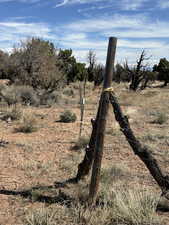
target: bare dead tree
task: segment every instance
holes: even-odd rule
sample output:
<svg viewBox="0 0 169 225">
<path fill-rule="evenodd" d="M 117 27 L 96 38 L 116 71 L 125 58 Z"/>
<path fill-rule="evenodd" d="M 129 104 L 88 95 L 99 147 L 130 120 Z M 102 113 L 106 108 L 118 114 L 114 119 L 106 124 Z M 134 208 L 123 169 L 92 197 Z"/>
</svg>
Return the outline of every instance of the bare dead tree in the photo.
<svg viewBox="0 0 169 225">
<path fill-rule="evenodd" d="M 93 50 L 89 50 L 87 57 L 87 61 L 89 65 L 87 70 L 88 72 L 88 80 L 90 81 L 94 81 L 94 73 L 96 62 L 96 54 Z"/>
<path fill-rule="evenodd" d="M 144 61 L 146 61 L 151 58 L 150 57 L 146 57 L 146 55 L 145 50 L 143 50 L 139 58 L 136 63 L 137 63 L 135 67 L 133 68 L 129 68 L 127 61 L 125 64 L 125 67 L 128 73 L 131 78 L 131 82 L 129 87 L 130 89 L 131 90 L 136 91 L 138 89 L 141 82 L 146 79 L 147 75 L 146 77 L 146 70 L 147 64 L 144 65 Z M 145 87 L 148 81 L 147 80 L 145 84 L 144 82 L 144 87 Z"/>
</svg>

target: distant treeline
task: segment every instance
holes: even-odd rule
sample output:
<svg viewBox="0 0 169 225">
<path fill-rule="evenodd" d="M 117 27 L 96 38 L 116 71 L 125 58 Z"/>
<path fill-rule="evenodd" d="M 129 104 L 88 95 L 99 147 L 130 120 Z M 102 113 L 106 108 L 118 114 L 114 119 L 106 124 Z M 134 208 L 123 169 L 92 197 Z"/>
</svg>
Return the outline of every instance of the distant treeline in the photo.
<svg viewBox="0 0 169 225">
<path fill-rule="evenodd" d="M 13 83 L 32 86 L 35 89 L 44 89 L 50 91 L 54 90 L 72 82 L 81 81 L 87 81 L 94 82 L 95 87 L 103 81 L 105 68 L 102 64 L 97 64 L 96 59 L 96 54 L 90 49 L 87 55 L 86 60 L 87 64 L 78 62 L 72 53 L 72 49 L 67 49 L 65 50 L 56 48 L 53 43 L 39 38 L 31 38 L 24 42 L 21 42 L 17 47 L 13 48 L 11 55 L 1 50 L 0 51 L 0 79 L 9 79 Z M 114 69 L 114 81 L 119 82 L 129 82 L 130 89 L 136 90 L 140 88 L 144 89 L 149 81 L 159 80 L 164 81 L 165 86 L 169 81 L 169 61 L 164 58 L 160 59 L 159 64 L 154 66 L 152 70 L 148 69 L 144 62 L 148 60 L 144 51 L 140 54 L 140 58 L 136 62 L 136 66 L 129 67 L 127 61 L 123 65 L 117 64 Z"/>
</svg>

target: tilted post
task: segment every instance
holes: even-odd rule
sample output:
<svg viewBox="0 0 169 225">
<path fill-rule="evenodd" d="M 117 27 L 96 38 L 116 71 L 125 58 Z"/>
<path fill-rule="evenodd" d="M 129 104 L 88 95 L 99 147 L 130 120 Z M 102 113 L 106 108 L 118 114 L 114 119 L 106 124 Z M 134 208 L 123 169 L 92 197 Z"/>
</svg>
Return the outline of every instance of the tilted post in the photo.
<svg viewBox="0 0 169 225">
<path fill-rule="evenodd" d="M 110 88 L 112 82 L 114 65 L 116 48 L 117 38 L 113 37 L 110 37 L 109 40 L 108 50 L 107 55 L 106 68 L 104 80 L 103 89 L 100 100 L 99 104 L 99 108 L 100 108 L 98 117 L 97 126 L 96 137 L 94 153 L 94 159 L 92 171 L 91 181 L 89 191 L 89 204 L 94 204 L 96 199 L 99 186 L 100 176 L 101 165 L 103 152 L 106 123 L 106 119 L 108 114 L 109 104 L 109 95 L 108 88 Z"/>
</svg>

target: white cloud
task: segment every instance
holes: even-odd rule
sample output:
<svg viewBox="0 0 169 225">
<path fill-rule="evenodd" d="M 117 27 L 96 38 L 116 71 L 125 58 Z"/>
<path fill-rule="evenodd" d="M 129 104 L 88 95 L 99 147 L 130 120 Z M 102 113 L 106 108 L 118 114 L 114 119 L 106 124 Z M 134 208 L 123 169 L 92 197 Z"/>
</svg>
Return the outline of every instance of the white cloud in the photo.
<svg viewBox="0 0 169 225">
<path fill-rule="evenodd" d="M 46 24 L 42 23 L 34 23 L 14 22 L 0 22 L 0 34 L 1 32 L 0 39 L 0 49 L 4 49 L 8 50 L 12 48 L 14 44 L 16 44 L 20 42 L 21 41 L 33 36 L 35 37 L 39 37 L 49 39 L 53 39 L 51 40 L 57 39 L 56 35 L 51 32 L 51 28 Z"/>
<path fill-rule="evenodd" d="M 169 8 L 169 1 L 167 0 L 162 0 L 158 2 L 158 7 L 162 8 L 163 9 Z"/>
<path fill-rule="evenodd" d="M 114 36 L 118 37 L 117 53 L 116 58 L 117 61 L 122 62 L 127 58 L 130 64 L 135 62 L 142 49 L 146 49 L 149 53 L 149 55 L 153 55 L 152 62 L 159 60 L 160 57 L 169 57 L 169 34 L 167 31 L 169 26 L 168 22 L 156 21 L 151 22 L 143 13 L 142 15 L 128 16 L 115 15 L 111 17 L 107 16 L 103 17 L 92 18 L 84 20 L 80 20 L 75 22 L 57 26 L 57 30 L 53 24 L 53 26 L 43 23 L 29 23 L 18 20 L 12 20 L 12 17 L 5 22 L 0 22 L 0 49 L 10 49 L 14 43 L 18 43 L 19 41 L 32 36 L 41 37 L 52 41 L 57 44 L 58 47 L 65 48 L 72 48 L 74 53 L 78 59 L 84 62 L 86 61 L 86 56 L 89 49 L 93 49 L 96 53 L 98 58 L 98 62 L 105 63 L 108 39 L 109 36 Z"/>
<path fill-rule="evenodd" d="M 107 47 L 108 37 L 113 36 L 118 37 L 117 53 L 116 57 L 117 61 L 121 62 L 127 59 L 130 64 L 135 62 L 142 50 L 145 49 L 148 53 L 148 55 L 154 55 L 150 60 L 151 64 L 158 61 L 160 57 L 169 57 L 169 42 L 168 40 L 169 36 L 168 29 L 169 23 L 162 21 L 151 21 L 144 13 L 139 15 L 131 16 L 127 16 L 115 15 L 111 17 L 107 16 L 105 17 L 91 18 L 74 22 L 63 26 L 61 29 L 66 30 L 60 39 L 63 47 L 67 48 L 71 48 L 74 50 L 74 54 L 82 61 L 86 61 L 86 55 L 89 49 L 93 49 L 97 53 L 99 62 L 105 63 Z M 73 38 L 79 34 L 81 38 Z M 70 37 L 68 34 L 65 34 L 70 32 Z"/>
</svg>

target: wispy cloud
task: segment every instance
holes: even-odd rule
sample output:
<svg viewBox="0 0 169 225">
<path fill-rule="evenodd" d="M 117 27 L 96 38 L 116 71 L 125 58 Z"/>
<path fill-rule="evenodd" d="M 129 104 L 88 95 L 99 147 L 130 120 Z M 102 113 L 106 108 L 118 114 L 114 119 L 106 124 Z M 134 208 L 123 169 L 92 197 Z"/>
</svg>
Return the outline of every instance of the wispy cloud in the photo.
<svg viewBox="0 0 169 225">
<path fill-rule="evenodd" d="M 12 17 L 7 20 L 9 21 L 0 21 L 0 48 L 5 49 L 10 49 L 10 46 L 28 37 L 34 36 L 44 38 L 50 40 L 58 45 L 62 48 L 72 48 L 74 53 L 79 60 L 86 61 L 86 56 L 89 49 L 92 49 L 96 51 L 98 57 L 98 61 L 104 63 L 106 58 L 107 42 L 109 36 L 114 36 L 118 37 L 118 43 L 117 60 L 121 62 L 126 58 L 128 59 L 129 63 L 134 63 L 136 58 L 143 48 L 150 52 L 150 55 L 154 55 L 153 62 L 161 57 L 168 56 L 169 48 L 169 33 L 167 32 L 169 24 L 168 22 L 160 21 L 152 21 L 146 14 L 142 14 L 131 16 L 124 16 L 117 14 L 113 16 L 102 16 L 95 18 L 83 19 L 66 24 L 60 24 L 56 29 L 54 24 L 50 25 L 46 23 L 28 23 L 26 18 L 20 18 L 12 21 Z"/>
<path fill-rule="evenodd" d="M 89 10 L 101 10 L 103 9 L 112 7 L 113 9 L 130 11 L 134 11 L 144 7 L 145 8 L 146 7 L 145 4 L 147 3 L 151 3 L 151 9 L 152 7 L 152 0 L 120 0 L 116 1 L 112 0 L 54 0 L 53 3 L 55 8 L 71 5 L 78 5 L 87 4 L 88 7 L 86 7 L 78 10 L 81 12 Z M 44 4 L 44 1 L 42 0 L 0 0 L 0 3 L 15 2 L 17 2 L 31 4 L 37 3 Z M 158 7 L 164 9 L 169 7 L 169 3 L 168 0 L 158 0 L 160 1 L 154 0 L 153 8 Z M 56 1 L 56 5 L 55 3 Z"/>
<path fill-rule="evenodd" d="M 63 0 L 63 1 L 55 6 L 56 8 L 59 7 L 63 6 L 69 3 L 69 0 Z"/>
<path fill-rule="evenodd" d="M 144 3 L 150 1 L 148 0 L 119 0 L 116 2 L 113 0 L 79 0 L 62 0 L 60 3 L 55 6 L 56 7 L 60 7 L 65 5 L 82 4 L 94 5 L 92 7 L 88 8 L 88 10 L 99 9 L 103 9 L 109 7 L 118 8 L 124 10 L 136 10 L 141 7 Z M 82 9 L 78 11 L 82 11 L 87 9 Z"/>
<path fill-rule="evenodd" d="M 132 16 L 124 16 L 117 14 L 111 17 L 109 16 L 94 18 L 92 18 L 86 19 L 71 23 L 67 25 L 66 24 L 66 28 L 75 32 L 83 32 L 90 33 L 99 32 L 104 36 L 111 36 L 112 34 L 116 36 L 124 38 L 124 37 L 129 38 L 168 38 L 169 36 L 168 30 L 169 22 L 165 21 L 166 22 L 157 20 L 152 22 L 150 18 L 149 18 L 144 14 L 140 14 Z"/>
<path fill-rule="evenodd" d="M 148 0 L 121 0 L 120 4 L 122 9 L 127 10 L 136 10 L 143 6 L 144 3 L 150 1 Z"/>
<path fill-rule="evenodd" d="M 34 3 L 40 2 L 42 0 L 0 0 L 0 3 L 13 2 L 27 3 L 30 3 L 28 4 L 32 3 L 31 4 Z"/>
</svg>

